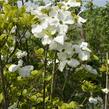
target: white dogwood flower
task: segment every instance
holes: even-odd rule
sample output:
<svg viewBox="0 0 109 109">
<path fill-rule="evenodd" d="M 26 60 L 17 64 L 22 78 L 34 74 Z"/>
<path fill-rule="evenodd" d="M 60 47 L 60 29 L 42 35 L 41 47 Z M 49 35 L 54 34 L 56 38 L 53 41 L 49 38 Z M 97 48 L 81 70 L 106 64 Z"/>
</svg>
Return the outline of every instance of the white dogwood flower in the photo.
<svg viewBox="0 0 109 109">
<path fill-rule="evenodd" d="M 97 99 L 91 96 L 89 99 L 89 102 L 96 105 L 97 103 Z"/>
<path fill-rule="evenodd" d="M 17 65 L 15 64 L 10 65 L 9 69 L 8 67 L 9 72 L 14 72 L 18 71 L 19 74 L 23 77 L 29 77 L 31 73 L 31 71 L 35 68 L 31 65 L 29 65 L 23 66 L 23 60 L 19 59 L 21 60 L 19 60 Z"/>
<path fill-rule="evenodd" d="M 26 65 L 26 66 L 19 68 L 18 73 L 19 71 L 19 74 L 23 77 L 29 77 L 31 73 L 31 71 L 35 68 L 31 65 Z"/>
<path fill-rule="evenodd" d="M 80 62 L 78 60 L 74 59 L 69 59 L 71 60 L 64 60 L 60 61 L 60 63 L 58 69 L 62 72 L 64 69 L 66 65 L 66 63 L 69 67 L 76 68 L 79 64 L 80 66 Z M 65 57 L 64 56 L 64 58 L 65 58 Z"/>
<path fill-rule="evenodd" d="M 87 47 L 88 45 L 88 43 L 84 42 L 83 42 L 79 45 L 76 44 L 72 45 L 73 50 L 74 48 L 75 53 L 77 53 L 80 60 L 83 61 L 88 61 L 86 60 L 90 59 L 90 54 L 91 50 Z"/>
<path fill-rule="evenodd" d="M 80 62 L 76 59 L 75 60 L 72 56 L 74 55 L 73 47 L 72 49 L 72 43 L 70 43 L 66 42 L 61 49 L 59 53 L 57 53 L 58 58 L 60 61 L 59 67 L 58 67 L 61 72 L 62 72 L 66 65 L 66 63 L 69 67 L 76 68 L 79 64 L 80 66 Z"/>
</svg>

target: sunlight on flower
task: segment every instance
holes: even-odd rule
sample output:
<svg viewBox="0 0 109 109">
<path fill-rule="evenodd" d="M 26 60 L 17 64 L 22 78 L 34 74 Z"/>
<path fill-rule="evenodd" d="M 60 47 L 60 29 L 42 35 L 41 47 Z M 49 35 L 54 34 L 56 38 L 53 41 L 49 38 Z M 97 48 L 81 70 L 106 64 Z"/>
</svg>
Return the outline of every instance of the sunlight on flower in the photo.
<svg viewBox="0 0 109 109">
<path fill-rule="evenodd" d="M 108 88 L 104 88 L 103 90 L 102 88 L 102 92 L 105 92 L 103 93 L 108 94 L 109 93 L 109 89 Z"/>
<path fill-rule="evenodd" d="M 15 64 L 11 64 L 13 65 L 10 65 L 9 70 L 8 68 L 9 72 L 14 72 L 18 70 L 19 66 Z"/>
</svg>

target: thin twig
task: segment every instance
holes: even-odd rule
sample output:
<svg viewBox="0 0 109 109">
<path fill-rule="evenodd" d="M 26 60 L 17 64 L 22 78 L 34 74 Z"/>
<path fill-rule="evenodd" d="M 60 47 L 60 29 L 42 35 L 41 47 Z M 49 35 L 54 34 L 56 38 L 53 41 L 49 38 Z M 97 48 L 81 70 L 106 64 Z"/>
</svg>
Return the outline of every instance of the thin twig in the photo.
<svg viewBox="0 0 109 109">
<path fill-rule="evenodd" d="M 43 109 L 45 109 L 45 100 L 46 94 L 45 90 L 46 86 L 46 81 L 45 81 L 47 69 L 47 58 L 48 46 L 46 46 L 44 52 L 45 59 L 44 62 L 44 67 L 43 80 Z"/>
<path fill-rule="evenodd" d="M 3 109 L 8 109 L 9 102 L 8 99 L 8 91 L 7 91 L 5 78 L 3 72 L 4 67 L 2 63 L 1 56 L 1 52 L 0 54 L 0 72 L 1 80 L 2 88 L 4 96 L 4 100 Z"/>
<path fill-rule="evenodd" d="M 53 65 L 52 76 L 51 89 L 51 101 L 54 96 L 54 89 L 55 83 L 54 82 L 56 69 L 56 60 L 57 52 L 55 52 L 54 55 Z"/>
<path fill-rule="evenodd" d="M 106 89 L 108 89 L 108 53 L 106 53 L 106 69 L 107 67 L 106 76 Z M 105 109 L 107 109 L 108 99 L 108 95 L 109 94 L 105 93 Z"/>
</svg>

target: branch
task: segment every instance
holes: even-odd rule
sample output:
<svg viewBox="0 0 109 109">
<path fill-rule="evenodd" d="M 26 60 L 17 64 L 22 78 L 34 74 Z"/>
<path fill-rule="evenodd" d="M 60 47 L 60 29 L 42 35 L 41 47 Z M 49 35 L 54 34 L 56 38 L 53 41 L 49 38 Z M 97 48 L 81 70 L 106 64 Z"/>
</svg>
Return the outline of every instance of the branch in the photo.
<svg viewBox="0 0 109 109">
<path fill-rule="evenodd" d="M 1 56 L 1 52 L 0 55 L 0 71 L 1 81 L 3 93 L 4 94 L 4 98 L 3 109 L 8 109 L 9 102 L 8 99 L 8 93 L 5 79 L 3 72 L 4 66 L 2 63 Z"/>
</svg>

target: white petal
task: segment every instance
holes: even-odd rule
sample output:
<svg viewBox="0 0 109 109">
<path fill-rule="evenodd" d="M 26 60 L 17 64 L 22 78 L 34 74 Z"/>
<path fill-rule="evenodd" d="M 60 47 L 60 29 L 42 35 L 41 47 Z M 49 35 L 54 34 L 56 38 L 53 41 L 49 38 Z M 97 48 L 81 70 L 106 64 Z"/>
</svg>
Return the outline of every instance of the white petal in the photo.
<svg viewBox="0 0 109 109">
<path fill-rule="evenodd" d="M 88 20 L 81 18 L 83 17 L 78 16 L 78 26 L 80 26 L 81 27 L 83 23 L 84 23 Z"/>
<path fill-rule="evenodd" d="M 83 42 L 80 44 L 80 48 L 83 48 L 88 46 L 88 43 L 87 42 Z"/>
<path fill-rule="evenodd" d="M 42 29 L 46 29 L 48 26 L 48 22 L 44 21 L 46 22 L 42 22 L 42 24 L 40 25 Z"/>
<path fill-rule="evenodd" d="M 54 37 L 54 41 L 62 45 L 64 44 L 64 37 L 66 36 L 62 35 L 58 35 L 55 39 Z"/>
<path fill-rule="evenodd" d="M 80 48 L 83 50 L 91 52 L 91 51 L 88 47 L 88 43 L 87 42 L 83 42 L 80 44 Z"/>
<path fill-rule="evenodd" d="M 88 65 L 85 65 L 84 68 L 89 72 L 96 75 L 97 73 L 98 75 L 96 68 L 95 70 L 92 66 Z"/>
<path fill-rule="evenodd" d="M 60 10 L 58 10 L 58 16 L 57 16 L 60 21 L 63 21 L 64 17 L 64 11 Z"/>
<path fill-rule="evenodd" d="M 19 66 L 15 64 L 12 64 L 9 68 L 8 70 L 11 72 L 14 72 L 18 70 Z"/>
<path fill-rule="evenodd" d="M 67 33 L 68 29 L 68 27 L 69 26 L 60 24 L 58 27 L 58 30 L 59 34 L 63 34 Z"/>
<path fill-rule="evenodd" d="M 59 24 L 59 19 L 55 18 L 48 19 L 49 21 L 48 20 L 49 24 L 50 25 L 57 27 Z"/>
<path fill-rule="evenodd" d="M 74 51 L 72 47 L 72 43 L 66 42 L 64 44 L 65 53 L 68 54 L 69 57 L 72 57 L 74 53 Z"/>
<path fill-rule="evenodd" d="M 75 68 L 81 63 L 79 61 L 75 59 L 70 59 L 72 60 L 67 61 L 67 63 L 70 67 Z"/>
<path fill-rule="evenodd" d="M 92 97 L 90 97 L 89 100 L 89 102 L 96 105 L 97 103 L 97 99 Z"/>
<path fill-rule="evenodd" d="M 65 24 L 74 24 L 74 20 L 73 19 L 70 11 L 66 11 L 65 10 L 64 15 L 62 22 Z"/>
<path fill-rule="evenodd" d="M 58 11 L 59 8 L 55 6 L 53 7 L 52 8 L 49 13 L 49 16 L 52 17 L 57 17 Z"/>
<path fill-rule="evenodd" d="M 80 7 L 81 5 L 81 3 L 79 2 L 77 2 L 73 0 L 74 1 L 70 0 L 69 0 L 66 5 L 67 5 L 71 7 Z"/>
<path fill-rule="evenodd" d="M 50 36 L 54 35 L 56 33 L 57 29 L 54 25 L 49 25 L 47 29 L 45 30 L 49 33 L 48 36 L 50 33 Z"/>
<path fill-rule="evenodd" d="M 27 65 L 27 66 L 20 68 L 19 69 L 19 73 L 22 77 L 26 77 L 30 76 L 31 72 L 34 68 L 32 65 Z"/>
<path fill-rule="evenodd" d="M 80 45 L 75 44 L 71 47 L 74 49 L 75 53 L 80 53 L 81 51 L 80 47 L 78 46 Z"/>
<path fill-rule="evenodd" d="M 52 50 L 62 51 L 63 48 L 62 45 L 61 45 L 58 43 L 54 41 L 53 40 L 51 44 L 50 42 L 49 49 Z"/>
<path fill-rule="evenodd" d="M 61 72 L 63 71 L 67 62 L 68 61 L 61 61 L 58 68 Z"/>
<path fill-rule="evenodd" d="M 45 47 L 45 45 L 49 45 L 52 41 L 48 36 L 44 36 L 42 39 L 42 43 Z"/>
<path fill-rule="evenodd" d="M 64 62 L 67 58 L 67 54 L 63 52 L 61 52 L 57 54 L 58 58 L 58 59 L 62 61 L 63 60 Z"/>
<path fill-rule="evenodd" d="M 88 20 L 82 18 L 82 17 L 79 16 L 78 19 L 78 23 L 84 23 Z"/>
<path fill-rule="evenodd" d="M 85 61 L 87 61 L 90 57 L 90 53 L 86 51 L 81 51 L 79 54 L 79 56 L 80 60 Z"/>
<path fill-rule="evenodd" d="M 32 29 L 32 33 L 35 34 L 42 32 L 43 29 L 41 25 L 36 25 L 38 26 L 33 26 Z"/>
</svg>

